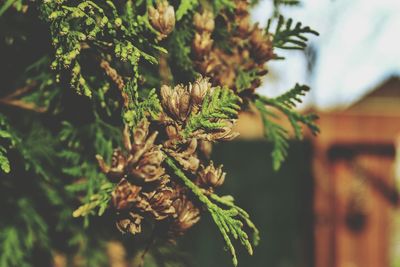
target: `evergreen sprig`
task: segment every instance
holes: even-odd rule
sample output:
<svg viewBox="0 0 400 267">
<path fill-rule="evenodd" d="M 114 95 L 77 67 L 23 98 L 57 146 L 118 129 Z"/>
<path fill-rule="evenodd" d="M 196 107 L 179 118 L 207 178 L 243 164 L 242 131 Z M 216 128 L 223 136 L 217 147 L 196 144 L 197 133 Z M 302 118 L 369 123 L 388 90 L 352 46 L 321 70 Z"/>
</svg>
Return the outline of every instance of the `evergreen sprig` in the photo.
<svg viewBox="0 0 400 267">
<path fill-rule="evenodd" d="M 176 17 L 177 21 L 179 21 L 189 12 L 194 10 L 198 5 L 198 0 L 182 0 L 176 12 Z"/>
<path fill-rule="evenodd" d="M 273 37 L 273 46 L 276 48 L 285 49 L 289 49 L 302 50 L 306 48 L 308 39 L 306 36 L 307 34 L 320 35 L 316 31 L 312 29 L 308 26 L 303 26 L 301 22 L 297 22 L 294 26 L 293 23 L 293 19 L 290 18 L 286 20 L 281 14 L 278 19 L 277 24 L 274 31 L 270 33 Z M 266 29 L 267 32 L 270 32 L 271 24 L 273 19 L 269 19 Z"/>
<path fill-rule="evenodd" d="M 8 122 L 7 124 L 6 119 L 1 113 L 0 115 L 0 166 L 0 170 L 1 170 L 6 173 L 9 173 L 11 169 L 9 160 L 7 156 L 7 146 L 6 144 L 12 145 L 14 142 L 14 137 L 11 132 L 10 133 Z M 2 144 L 5 143 L 4 145 Z"/>
<path fill-rule="evenodd" d="M 288 142 L 289 136 L 287 130 L 281 125 L 277 122 L 278 116 L 273 112 L 268 109 L 263 102 L 258 99 L 254 103 L 257 108 L 260 112 L 262 120 L 264 127 L 264 135 L 267 140 L 271 141 L 273 145 L 273 149 L 271 154 L 273 162 L 273 169 L 278 170 L 283 162 L 287 155 L 287 150 L 289 146 Z"/>
<path fill-rule="evenodd" d="M 0 234 L 0 267 L 20 266 L 24 267 L 28 267 L 32 266 L 30 260 L 34 247 L 48 247 L 49 243 L 48 232 L 48 227 L 43 218 L 32 205 L 32 200 L 25 198 L 21 198 L 16 202 L 17 218 L 12 218 L 15 220 L 13 224 L 6 226 L 2 225 L 2 230 Z"/>
<path fill-rule="evenodd" d="M 97 214 L 99 216 L 103 215 L 105 211 L 109 205 L 109 202 L 111 198 L 111 194 L 114 189 L 114 185 L 113 184 L 109 182 L 105 182 L 104 184 L 100 186 L 98 193 L 91 195 L 88 202 L 82 205 L 76 209 L 73 213 L 73 217 L 79 217 L 83 216 L 84 217 L 88 215 L 95 213 L 95 209 L 98 209 Z M 71 189 L 69 190 L 74 190 L 75 188 L 68 187 Z"/>
<path fill-rule="evenodd" d="M 220 197 L 214 194 L 208 196 L 186 176 L 184 172 L 177 165 L 172 158 L 168 157 L 166 159 L 167 165 L 172 169 L 174 173 L 192 192 L 207 209 L 222 235 L 225 242 L 231 254 L 233 265 L 237 267 L 238 261 L 235 248 L 232 242 L 232 238 L 240 241 L 242 245 L 246 248 L 249 254 L 253 255 L 253 248 L 251 243 L 247 234 L 243 229 L 245 225 L 253 230 L 254 236 L 253 244 L 256 246 L 259 240 L 258 231 L 250 219 L 248 214 L 242 209 L 233 204 L 232 199 L 228 197 Z M 215 203 L 221 204 L 227 207 L 227 209 L 222 208 Z"/>
<path fill-rule="evenodd" d="M 302 2 L 299 0 L 274 0 L 274 6 L 284 5 L 293 6 L 300 4 Z"/>
<path fill-rule="evenodd" d="M 275 98 L 276 101 L 281 103 L 289 108 L 294 108 L 298 104 L 302 103 L 302 99 L 310 89 L 308 86 L 304 85 L 299 85 L 301 84 L 296 83 L 294 87 L 281 95 Z"/>
<path fill-rule="evenodd" d="M 62 170 L 64 174 L 73 177 L 83 177 L 78 181 L 66 186 L 67 191 L 71 193 L 84 195 L 80 211 L 80 215 L 84 216 L 85 227 L 89 225 L 89 217 L 85 215 L 92 214 L 91 210 L 99 207 L 99 212 L 102 214 L 108 200 L 104 194 L 110 189 L 107 182 L 106 177 L 98 172 L 98 164 L 95 158 L 96 153 L 101 155 L 106 159 L 110 161 L 114 145 L 120 145 L 120 129 L 105 122 L 95 115 L 95 120 L 90 124 L 80 127 L 67 122 L 63 122 L 63 126 L 58 136 L 62 143 L 66 145 L 66 149 L 59 153 L 59 157 L 64 160 L 64 166 Z"/>
<path fill-rule="evenodd" d="M 231 0 L 216 0 L 212 1 L 215 12 L 215 13 L 219 13 L 221 10 L 226 9 L 230 11 L 232 11 L 235 7 L 235 1 Z"/>
<path fill-rule="evenodd" d="M 185 73 L 188 77 L 184 77 L 189 81 L 194 79 L 196 73 L 193 66 L 191 56 L 191 43 L 193 39 L 194 34 L 192 16 L 188 15 L 184 16 L 179 23 L 179 27 L 173 31 L 167 41 L 168 51 L 169 51 L 168 55 L 171 66 L 171 70 L 178 73 L 181 72 Z M 182 82 L 181 80 L 176 82 Z"/>
<path fill-rule="evenodd" d="M 315 122 L 319 117 L 313 113 L 309 114 L 301 114 L 295 110 L 296 104 L 302 102 L 301 97 L 309 90 L 308 86 L 296 84 L 291 90 L 275 98 L 270 98 L 259 95 L 255 101 L 255 105 L 261 114 L 264 127 L 264 132 L 267 139 L 273 142 L 274 147 L 272 152 L 273 166 L 275 170 L 279 169 L 287 154 L 289 133 L 281 124 L 279 121 L 279 115 L 270 108 L 273 108 L 281 112 L 286 116 L 292 127 L 296 138 L 301 139 L 303 138 L 302 127 L 304 124 L 315 136 L 319 131 L 319 129 Z"/>
<path fill-rule="evenodd" d="M 166 51 L 155 43 L 155 34 L 152 42 L 149 42 L 151 34 L 150 28 L 148 22 L 145 17 L 138 14 L 133 16 L 134 5 L 128 1 L 125 10 L 121 15 L 112 1 L 84 1 L 72 6 L 63 1 L 57 2 L 50 2 L 44 1 L 39 7 L 44 20 L 50 23 L 53 44 L 56 50 L 55 59 L 51 67 L 59 72 L 59 77 L 63 70 L 70 70 L 70 83 L 72 87 L 76 89 L 78 93 L 91 97 L 93 92 L 88 82 L 88 78 L 81 66 L 81 55 L 84 50 L 91 50 L 101 56 L 105 53 L 113 56 L 121 61 L 130 63 L 132 68 L 136 68 L 140 57 L 151 63 L 157 63 L 156 58 L 148 52 L 162 51 Z M 144 43 L 143 32 L 150 34 L 146 40 L 146 46 L 141 44 Z"/>
<path fill-rule="evenodd" d="M 129 81 L 123 90 L 126 94 L 128 98 L 128 106 L 124 112 L 123 116 L 125 124 L 131 128 L 135 128 L 137 124 L 145 118 L 157 119 L 162 109 L 158 96 L 155 89 L 149 90 L 148 95 L 140 98 L 138 90 L 136 83 Z"/>
<path fill-rule="evenodd" d="M 226 120 L 229 120 L 237 118 L 240 108 L 241 98 L 237 95 L 231 90 L 224 88 L 217 87 L 212 91 L 207 93 L 202 104 L 200 111 L 197 113 L 195 113 L 188 118 L 185 128 L 183 132 L 184 138 L 189 136 L 196 131 L 201 129 L 208 132 L 218 129 L 222 128 L 226 125 Z"/>
</svg>

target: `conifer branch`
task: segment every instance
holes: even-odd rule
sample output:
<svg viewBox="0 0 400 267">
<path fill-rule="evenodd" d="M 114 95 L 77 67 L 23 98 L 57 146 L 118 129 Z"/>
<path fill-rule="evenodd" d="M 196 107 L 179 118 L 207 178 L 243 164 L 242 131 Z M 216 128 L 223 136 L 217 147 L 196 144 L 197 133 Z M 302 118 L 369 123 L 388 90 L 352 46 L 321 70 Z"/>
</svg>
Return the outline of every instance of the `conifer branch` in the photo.
<svg viewBox="0 0 400 267">
<path fill-rule="evenodd" d="M 211 131 L 222 128 L 226 125 L 226 120 L 233 119 L 237 118 L 238 113 L 240 109 L 241 98 L 234 93 L 233 91 L 226 88 L 217 87 L 213 91 L 208 93 L 204 99 L 203 103 L 199 112 L 194 114 L 188 118 L 185 128 L 183 133 L 184 137 L 188 137 L 192 133 L 200 129 L 207 131 Z"/>
<path fill-rule="evenodd" d="M 124 88 L 123 92 L 126 96 L 127 105 L 124 112 L 123 116 L 125 124 L 132 128 L 136 127 L 137 124 L 145 118 L 149 117 L 153 119 L 157 119 L 162 109 L 158 96 L 155 89 L 150 90 L 147 96 L 139 101 L 139 95 L 138 90 L 137 83 L 131 80 L 127 84 Z"/>
<path fill-rule="evenodd" d="M 288 142 L 289 137 L 286 129 L 276 122 L 274 121 L 278 118 L 276 114 L 268 110 L 263 102 L 256 98 L 255 103 L 256 108 L 260 111 L 264 128 L 264 135 L 266 139 L 272 142 L 273 146 L 273 150 L 271 154 L 273 161 L 273 169 L 278 170 L 283 162 L 287 155 L 287 150 L 289 145 Z"/>
<path fill-rule="evenodd" d="M 184 15 L 193 10 L 199 5 L 198 0 L 181 0 L 181 2 L 176 12 L 176 17 L 177 21 L 180 21 Z"/>
<path fill-rule="evenodd" d="M 277 24 L 275 30 L 271 33 L 273 37 L 273 45 L 275 48 L 288 49 L 302 50 L 306 48 L 308 39 L 306 36 L 307 34 L 320 35 L 316 31 L 312 29 L 308 26 L 303 26 L 301 22 L 297 22 L 294 26 L 293 23 L 293 19 L 289 18 L 287 21 L 281 14 L 278 19 Z M 273 20 L 269 19 L 268 24 L 265 31 L 269 32 L 272 21 Z"/>
<path fill-rule="evenodd" d="M 234 266 L 237 266 L 238 262 L 236 252 L 232 242 L 232 238 L 238 239 L 251 256 L 253 253 L 253 249 L 247 234 L 243 230 L 244 225 L 241 219 L 254 231 L 256 237 L 254 241 L 255 246 L 258 242 L 258 232 L 252 222 L 250 221 L 249 216 L 245 211 L 235 205 L 230 201 L 212 194 L 210 198 L 205 195 L 201 189 L 196 186 L 184 173 L 176 164 L 172 158 L 167 157 L 165 161 L 166 163 L 173 171 L 192 192 L 196 196 L 200 202 L 204 204 L 211 215 L 215 223 L 219 229 L 228 248 L 231 254 Z M 230 209 L 223 209 L 210 200 L 211 199 L 226 206 Z"/>
<path fill-rule="evenodd" d="M 319 117 L 314 114 L 301 114 L 295 110 L 296 104 L 303 102 L 301 98 L 309 89 L 307 86 L 296 84 L 293 89 L 275 98 L 269 98 L 258 95 L 255 101 L 255 105 L 261 114 L 264 127 L 264 131 L 266 138 L 272 142 L 274 146 L 272 154 L 273 160 L 273 165 L 275 170 L 279 169 L 283 161 L 287 155 L 288 143 L 289 135 L 288 131 L 277 122 L 278 115 L 266 107 L 268 106 L 277 109 L 286 116 L 290 123 L 297 139 L 303 139 L 302 126 L 305 125 L 315 136 L 319 131 L 319 129 L 315 122 Z"/>
<path fill-rule="evenodd" d="M 84 217 L 90 214 L 94 213 L 94 209 L 98 209 L 97 214 L 99 216 L 103 215 L 106 209 L 108 208 L 110 199 L 111 199 L 111 194 L 114 188 L 114 186 L 112 183 L 106 182 L 99 188 L 99 192 L 90 196 L 89 202 L 86 203 L 78 207 L 73 213 L 73 217 Z"/>
<path fill-rule="evenodd" d="M 13 137 L 12 133 L 10 133 L 8 124 L 6 122 L 5 117 L 3 117 L 1 113 L 0 116 L 0 140 L 2 141 L 4 140 L 10 143 L 13 143 Z M 0 145 L 0 170 L 1 170 L 6 173 L 10 173 L 11 169 L 9 160 L 7 156 L 7 148 L 2 145 Z"/>
</svg>

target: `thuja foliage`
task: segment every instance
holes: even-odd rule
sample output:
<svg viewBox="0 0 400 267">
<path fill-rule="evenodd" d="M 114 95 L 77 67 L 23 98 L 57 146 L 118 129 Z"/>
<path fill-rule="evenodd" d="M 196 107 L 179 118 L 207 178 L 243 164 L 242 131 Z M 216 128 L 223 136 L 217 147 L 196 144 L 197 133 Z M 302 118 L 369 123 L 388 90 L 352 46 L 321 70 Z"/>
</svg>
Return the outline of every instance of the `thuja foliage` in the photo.
<svg viewBox="0 0 400 267">
<path fill-rule="evenodd" d="M 308 35 L 317 33 L 308 27 L 277 15 L 278 5 L 292 5 L 299 1 L 274 1 L 277 10 L 265 29 L 251 23 L 249 12 L 252 4 L 245 0 L 191 1 L 139 1 L 5 0 L 0 5 L 0 42 L 2 85 L 0 96 L 0 184 L 1 214 L 10 215 L 0 220 L 0 266 L 103 266 L 116 259 L 112 255 L 124 255 L 119 261 L 127 264 L 131 261 L 141 266 L 146 253 L 159 257 L 158 262 L 168 262 L 159 248 L 177 239 L 196 224 L 203 215 L 214 222 L 231 255 L 234 266 L 238 264 L 237 245 L 242 245 L 251 255 L 259 240 L 259 232 L 248 213 L 237 205 L 232 196 L 220 196 L 217 189 L 230 176 L 210 160 L 212 143 L 232 140 L 238 135 L 233 128 L 239 114 L 255 108 L 260 112 L 267 139 L 273 143 L 272 159 L 274 168 L 278 169 L 286 156 L 290 134 L 301 139 L 304 126 L 317 134 L 316 115 L 298 113 L 295 108 L 309 88 L 298 84 L 282 95 L 274 98 L 260 95 L 256 92 L 266 74 L 268 61 L 282 59 L 277 55 L 280 49 L 305 49 Z M 283 126 L 283 117 L 291 124 L 292 131 Z"/>
</svg>

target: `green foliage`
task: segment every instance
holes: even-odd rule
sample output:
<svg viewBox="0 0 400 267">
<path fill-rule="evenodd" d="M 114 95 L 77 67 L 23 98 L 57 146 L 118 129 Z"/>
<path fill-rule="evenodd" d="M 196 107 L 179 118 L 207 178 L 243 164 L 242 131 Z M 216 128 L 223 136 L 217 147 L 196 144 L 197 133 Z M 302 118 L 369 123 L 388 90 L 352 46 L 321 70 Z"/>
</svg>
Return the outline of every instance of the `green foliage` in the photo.
<svg viewBox="0 0 400 267">
<path fill-rule="evenodd" d="M 252 82 L 258 77 L 257 72 L 259 71 L 255 70 L 242 70 L 240 67 L 238 70 L 237 77 L 235 81 L 236 89 L 237 87 L 238 92 L 241 92 L 246 89 L 251 88 Z"/>
<path fill-rule="evenodd" d="M 96 58 L 105 54 L 113 55 L 121 61 L 129 63 L 133 69 L 137 66 L 139 59 L 142 58 L 152 63 L 157 63 L 156 59 L 145 50 L 154 51 L 161 49 L 155 43 L 155 36 L 152 43 L 148 43 L 150 38 L 146 38 L 146 46 L 143 46 L 144 41 L 143 36 L 138 33 L 149 31 L 148 22 L 141 16 L 133 16 L 134 8 L 131 2 L 127 2 L 125 14 L 119 15 L 117 8 L 112 1 L 85 1 L 72 5 L 68 5 L 66 1 L 45 1 L 39 6 L 44 20 L 50 23 L 51 27 L 52 42 L 56 50 L 54 62 L 52 64 L 52 68 L 56 70 L 61 74 L 63 70 L 68 70 L 70 74 L 70 83 L 72 87 L 76 89 L 78 93 L 88 96 L 92 96 L 92 90 L 89 86 L 87 80 L 84 70 L 81 65 L 81 58 L 86 54 L 84 50 L 91 50 L 95 52 L 94 62 Z"/>
<path fill-rule="evenodd" d="M 281 102 L 281 103 L 289 108 L 295 108 L 297 104 L 302 103 L 302 99 L 310 89 L 308 86 L 304 85 L 295 84 L 294 88 L 293 88 L 289 90 L 283 94 L 275 98 L 276 101 Z"/>
<path fill-rule="evenodd" d="M 313 134 L 316 134 L 320 131 L 314 121 L 318 118 L 315 114 L 306 114 L 304 115 L 295 110 L 296 104 L 302 102 L 301 98 L 309 89 L 307 86 L 296 84 L 293 89 L 275 98 L 267 98 L 259 95 L 255 101 L 255 105 L 261 114 L 264 126 L 265 137 L 272 142 L 274 146 L 272 154 L 273 162 L 273 166 L 275 170 L 278 170 L 287 155 L 289 133 L 281 124 L 279 120 L 279 116 L 273 109 L 282 113 L 287 117 L 293 129 L 296 138 L 302 139 L 303 135 L 302 130 L 302 125 L 306 125 Z"/>
<path fill-rule="evenodd" d="M 214 13 L 216 14 L 220 12 L 221 10 L 226 9 L 230 11 L 232 11 L 233 10 L 235 6 L 235 2 L 232 0 L 214 0 L 216 1 L 212 1 L 214 9 Z"/>
<path fill-rule="evenodd" d="M 176 164 L 172 158 L 167 157 L 166 162 L 173 170 L 175 174 L 192 192 L 202 204 L 204 204 L 221 233 L 226 244 L 231 254 L 234 266 L 237 266 L 238 262 L 236 251 L 232 242 L 232 238 L 239 241 L 247 250 L 251 256 L 253 253 L 253 249 L 247 234 L 243 229 L 245 223 L 247 227 L 253 230 L 254 236 L 253 244 L 256 246 L 259 240 L 258 231 L 250 219 L 248 214 L 242 209 L 238 207 L 233 203 L 233 199 L 229 197 L 220 197 L 214 194 L 210 196 L 205 195 L 201 189 L 194 184 Z M 216 204 L 221 204 L 228 209 L 222 208 Z"/>
<path fill-rule="evenodd" d="M 87 203 L 82 205 L 72 213 L 74 217 L 86 216 L 92 214 L 93 214 L 95 209 L 98 208 L 97 216 L 98 215 L 99 216 L 103 215 L 105 211 L 109 204 L 109 202 L 111 198 L 111 194 L 114 189 L 114 185 L 113 184 L 108 182 L 104 182 L 104 184 L 99 188 L 99 192 L 95 194 L 92 195 Z M 68 189 L 72 191 L 77 189 L 77 187 L 73 187 L 69 186 L 71 187 L 67 187 L 67 191 Z"/>
<path fill-rule="evenodd" d="M 6 173 L 9 173 L 11 169 L 10 168 L 10 163 L 6 155 L 6 150 L 2 145 L 0 148 L 0 169 Z M 0 134 L 1 135 L 2 135 L 1 131 Z"/>
<path fill-rule="evenodd" d="M 236 95 L 233 91 L 226 88 L 216 87 L 212 92 L 208 92 L 203 101 L 201 108 L 199 112 L 191 115 L 188 119 L 183 134 L 186 137 L 190 136 L 190 134 L 196 131 L 201 129 L 207 132 L 220 129 L 227 125 L 225 120 L 233 119 L 237 118 L 238 113 L 240 109 L 240 105 L 241 101 L 240 97 Z"/>
<path fill-rule="evenodd" d="M 266 139 L 272 142 L 273 146 L 273 150 L 271 155 L 273 160 L 273 169 L 278 170 L 283 162 L 287 155 L 287 150 L 289 145 L 288 142 L 289 137 L 286 129 L 278 122 L 274 121 L 278 119 L 278 116 L 273 112 L 266 108 L 264 103 L 258 99 L 255 101 L 255 105 L 260 112 L 262 117 L 262 121 L 264 126 L 264 134 Z"/>
<path fill-rule="evenodd" d="M 30 200 L 25 198 L 22 198 L 18 200 L 16 207 L 18 212 L 16 213 L 18 218 L 14 218 L 13 224 L 8 225 L 6 226 L 2 225 L 2 230 L 0 234 L 0 267 L 16 267 L 25 266 L 27 267 L 32 266 L 30 259 L 34 246 L 39 247 L 48 246 L 48 230 L 47 225 L 43 219 L 33 207 Z"/>
<path fill-rule="evenodd" d="M 137 87 L 134 82 L 129 81 L 123 90 L 127 94 L 129 102 L 128 106 L 123 115 L 125 124 L 131 128 L 135 128 L 137 124 L 145 118 L 149 117 L 153 119 L 157 119 L 162 109 L 155 89 L 150 90 L 147 96 L 145 96 L 140 99 Z"/>
<path fill-rule="evenodd" d="M 63 122 L 63 127 L 59 134 L 58 138 L 66 145 L 66 149 L 59 153 L 59 157 L 65 162 L 62 170 L 64 174 L 74 178 L 83 177 L 85 178 L 66 186 L 67 191 L 74 194 L 84 194 L 85 197 L 82 200 L 82 205 L 86 212 L 79 214 L 85 216 L 85 226 L 89 226 L 89 217 L 85 215 L 91 214 L 90 210 L 99 207 L 102 215 L 108 201 L 105 194 L 110 192 L 111 189 L 105 176 L 98 171 L 98 164 L 95 158 L 96 153 L 102 155 L 105 159 L 110 160 L 114 146 L 121 144 L 120 136 L 121 130 L 105 122 L 95 115 L 95 119 L 92 123 L 79 127 L 67 122 Z"/>
<path fill-rule="evenodd" d="M 174 77 L 178 79 L 176 82 L 184 82 L 188 81 L 193 80 L 196 74 L 191 57 L 191 42 L 194 36 L 192 16 L 187 15 L 176 25 L 176 29 L 172 33 L 168 40 L 169 61 L 171 65 L 171 70 L 175 73 Z M 183 72 L 183 73 L 187 75 L 182 75 L 183 77 L 179 74 Z"/>
<path fill-rule="evenodd" d="M 0 8 L 0 16 L 2 16 L 7 10 L 9 8 L 16 2 L 18 1 L 16 0 L 6 0 L 2 5 Z"/>
<path fill-rule="evenodd" d="M 9 131 L 9 126 L 6 121 L 5 117 L 1 114 L 0 115 L 0 141 L 1 141 L 0 146 L 0 170 L 1 170 L 6 173 L 9 173 L 11 169 L 9 160 L 7 156 L 7 150 L 5 146 L 1 144 L 2 143 L 4 142 L 9 143 L 13 143 L 13 137 L 11 133 Z"/>
<path fill-rule="evenodd" d="M 37 110 L 41 111 L 43 110 L 50 111 L 55 111 L 59 105 L 59 101 L 62 90 L 61 86 L 57 84 L 54 76 L 49 67 L 51 62 L 50 56 L 44 55 L 27 67 L 23 76 L 25 78 L 31 82 L 25 87 L 30 90 L 26 94 L 21 96 L 21 100 L 25 101 L 25 102 L 34 104 Z"/>
<path fill-rule="evenodd" d="M 302 26 L 301 22 L 297 22 L 294 26 L 293 21 L 290 17 L 287 21 L 281 14 L 278 19 L 277 24 L 275 30 L 271 33 L 273 37 L 273 45 L 275 48 L 288 49 L 293 49 L 302 50 L 306 48 L 308 38 L 305 36 L 308 34 L 318 35 L 318 33 L 307 26 Z M 272 20 L 269 19 L 266 31 L 269 32 L 271 25 Z"/>
<path fill-rule="evenodd" d="M 300 4 L 300 0 L 274 0 L 274 5 L 276 6 L 283 5 L 287 5 L 292 6 Z"/>
<path fill-rule="evenodd" d="M 189 12 L 194 10 L 198 5 L 198 0 L 182 0 L 176 12 L 176 20 L 179 21 Z"/>
</svg>

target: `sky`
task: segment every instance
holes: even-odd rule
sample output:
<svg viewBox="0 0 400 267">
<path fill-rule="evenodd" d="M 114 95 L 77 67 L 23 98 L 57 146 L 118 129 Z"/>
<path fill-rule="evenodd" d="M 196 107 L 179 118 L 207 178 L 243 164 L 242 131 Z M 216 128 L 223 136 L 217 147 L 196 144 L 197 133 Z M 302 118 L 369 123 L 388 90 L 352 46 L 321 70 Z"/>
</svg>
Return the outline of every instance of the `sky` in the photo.
<svg viewBox="0 0 400 267">
<path fill-rule="evenodd" d="M 303 0 L 300 7 L 289 7 L 282 10 L 284 15 L 311 27 L 319 32 L 319 36 L 311 36 L 310 43 L 315 55 L 315 59 L 311 69 L 307 68 L 309 61 L 301 51 L 277 51 L 286 57 L 286 61 L 274 61 L 269 64 L 270 74 L 260 89 L 260 93 L 270 96 L 275 96 L 291 88 L 297 82 L 310 85 L 312 89 L 307 97 L 303 107 L 312 107 L 322 110 L 343 109 L 352 105 L 392 76 L 400 76 L 400 0 Z M 271 14 L 272 8 L 271 0 L 262 0 L 254 9 L 252 13 L 253 19 L 265 26 Z"/>
</svg>

